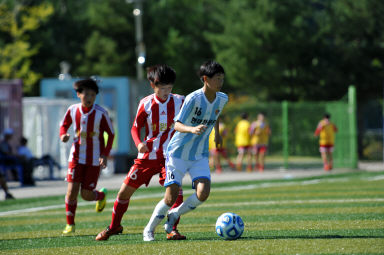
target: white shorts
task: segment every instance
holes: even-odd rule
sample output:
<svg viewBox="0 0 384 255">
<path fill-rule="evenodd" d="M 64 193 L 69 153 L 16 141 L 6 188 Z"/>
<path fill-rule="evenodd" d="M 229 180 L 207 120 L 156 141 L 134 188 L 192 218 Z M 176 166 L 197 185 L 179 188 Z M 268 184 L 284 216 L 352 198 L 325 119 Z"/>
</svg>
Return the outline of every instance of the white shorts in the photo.
<svg viewBox="0 0 384 255">
<path fill-rule="evenodd" d="M 192 187 L 194 190 L 194 181 L 202 178 L 206 179 L 211 180 L 209 164 L 208 158 L 203 158 L 199 160 L 190 161 L 172 157 L 167 157 L 165 165 L 166 169 L 166 177 L 164 187 L 166 187 L 174 183 L 182 187 L 182 180 L 188 171 L 192 181 Z"/>
</svg>

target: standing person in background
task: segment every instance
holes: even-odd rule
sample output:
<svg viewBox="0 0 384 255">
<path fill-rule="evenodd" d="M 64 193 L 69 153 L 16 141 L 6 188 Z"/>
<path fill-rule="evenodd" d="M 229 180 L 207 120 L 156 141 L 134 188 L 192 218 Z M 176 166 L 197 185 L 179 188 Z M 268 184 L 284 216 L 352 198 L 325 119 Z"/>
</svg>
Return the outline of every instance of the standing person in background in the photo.
<svg viewBox="0 0 384 255">
<path fill-rule="evenodd" d="M 324 114 L 323 119 L 319 122 L 314 134 L 315 137 L 320 136 L 319 141 L 319 147 L 320 145 L 319 151 L 320 151 L 323 162 L 323 166 L 325 171 L 328 171 L 333 169 L 333 155 L 335 136 L 336 131 L 337 133 L 337 128 L 335 124 L 330 121 L 330 115 L 331 114 L 328 113 Z"/>
<path fill-rule="evenodd" d="M 250 129 L 251 141 L 251 149 L 253 156 L 255 160 L 255 170 L 262 172 L 264 169 L 265 155 L 267 151 L 268 147 L 268 142 L 271 131 L 270 127 L 268 123 L 265 118 L 265 113 L 259 113 L 256 121 L 252 122 Z"/>
<path fill-rule="evenodd" d="M 99 178 L 100 170 L 106 168 L 107 164 L 107 158 L 111 150 L 114 137 L 114 131 L 107 111 L 100 106 L 94 103 L 99 90 L 97 83 L 92 79 L 77 80 L 74 84 L 74 88 L 81 103 L 72 105 L 68 109 L 60 125 L 60 138 L 63 143 L 68 142 L 70 136 L 67 132 L 70 126 L 73 125 L 75 135 L 73 144 L 70 151 L 67 179 L 68 183 L 67 193 L 65 199 L 67 224 L 62 234 L 70 234 L 75 232 L 75 217 L 77 205 L 77 199 L 79 190 L 83 199 L 87 201 L 97 201 L 96 206 L 96 212 L 102 212 L 106 204 L 106 196 L 107 190 L 103 188 L 99 191 L 95 189 Z M 106 146 L 104 142 L 104 132 L 108 132 L 108 140 Z"/>
<path fill-rule="evenodd" d="M 227 161 L 230 168 L 234 170 L 235 166 L 232 162 L 228 156 L 227 151 L 225 147 L 226 142 L 225 142 L 228 132 L 228 131 L 224 123 L 220 119 L 219 122 L 219 131 L 221 136 L 223 140 L 223 143 L 221 148 L 217 148 L 214 140 L 215 136 L 215 129 L 212 129 L 212 131 L 210 134 L 209 139 L 210 161 L 210 166 L 215 167 L 216 169 L 216 173 L 220 173 L 222 172 L 221 161 L 220 157 L 223 156 L 226 161 Z M 220 118 L 224 118 L 223 116 Z"/>
<path fill-rule="evenodd" d="M 235 144 L 237 148 L 238 152 L 237 158 L 236 161 L 236 167 L 238 171 L 242 171 L 242 167 L 244 155 L 246 154 L 247 156 L 247 171 L 250 172 L 252 171 L 251 159 L 250 140 L 250 136 L 249 131 L 250 127 L 250 123 L 248 120 L 248 113 L 243 112 L 241 116 L 241 119 L 237 124 L 235 128 Z"/>
<path fill-rule="evenodd" d="M 123 229 L 121 225 L 122 218 L 128 208 L 131 197 L 138 188 L 145 183 L 147 187 L 153 175 L 159 174 L 160 178 L 159 182 L 163 186 L 165 178 L 165 151 L 170 139 L 174 133 L 174 118 L 179 112 L 184 100 L 184 96 L 171 93 L 176 79 L 176 72 L 170 67 L 164 64 L 150 67 L 147 70 L 147 77 L 154 92 L 140 101 L 134 123 L 131 129 L 132 137 L 138 150 L 138 156 L 122 184 L 115 201 L 110 225 L 96 236 L 96 241 L 103 241 L 108 240 L 110 236 L 122 233 Z M 178 232 L 176 223 L 171 231 L 167 235 L 167 240 L 182 240 L 187 238 Z M 183 196 L 181 189 L 173 206 L 176 207 L 183 202 Z M 145 131 L 145 137 L 143 140 L 140 135 L 143 128 Z"/>
</svg>

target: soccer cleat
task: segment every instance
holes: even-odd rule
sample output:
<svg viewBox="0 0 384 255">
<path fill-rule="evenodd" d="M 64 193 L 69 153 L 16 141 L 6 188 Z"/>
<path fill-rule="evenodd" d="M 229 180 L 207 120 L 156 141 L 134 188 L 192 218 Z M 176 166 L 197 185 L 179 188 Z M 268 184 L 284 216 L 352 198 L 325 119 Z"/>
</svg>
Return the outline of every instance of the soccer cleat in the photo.
<svg viewBox="0 0 384 255">
<path fill-rule="evenodd" d="M 115 235 L 120 234 L 123 232 L 123 228 L 124 227 L 120 226 L 114 229 L 110 229 L 109 225 L 108 227 L 97 235 L 95 239 L 97 241 L 101 241 L 108 240 L 111 235 Z"/>
<path fill-rule="evenodd" d="M 164 227 L 165 231 L 169 234 L 172 232 L 173 226 L 179 217 L 179 215 L 175 212 L 171 212 L 169 213 L 168 213 L 167 217 L 167 221 L 165 222 Z"/>
<path fill-rule="evenodd" d="M 167 234 L 167 240 L 185 240 L 186 238 L 186 236 L 182 235 L 177 231 L 179 230 L 173 230 L 171 233 Z"/>
<path fill-rule="evenodd" d="M 153 241 L 155 240 L 154 236 L 154 232 L 146 229 L 144 229 L 143 234 L 143 241 Z"/>
<path fill-rule="evenodd" d="M 105 196 L 104 195 L 104 199 L 100 200 L 97 201 L 96 204 L 95 208 L 96 212 L 102 212 L 104 209 L 106 205 L 107 191 L 107 189 L 106 188 L 102 188 L 101 187 L 100 192 L 103 192 Z"/>
<path fill-rule="evenodd" d="M 325 171 L 329 171 L 330 169 L 328 164 L 324 164 L 324 169 Z"/>
<path fill-rule="evenodd" d="M 75 231 L 75 225 L 73 225 L 67 224 L 65 228 L 62 233 L 62 234 L 66 235 L 67 234 L 73 234 Z"/>
<path fill-rule="evenodd" d="M 221 174 L 222 172 L 222 168 L 216 168 L 215 173 L 217 174 Z"/>
</svg>

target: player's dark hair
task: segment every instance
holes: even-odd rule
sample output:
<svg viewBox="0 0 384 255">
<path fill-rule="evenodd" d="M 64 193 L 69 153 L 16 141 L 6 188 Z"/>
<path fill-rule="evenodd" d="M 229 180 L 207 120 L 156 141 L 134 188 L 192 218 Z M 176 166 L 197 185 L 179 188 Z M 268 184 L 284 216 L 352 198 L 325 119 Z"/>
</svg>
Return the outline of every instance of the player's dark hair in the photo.
<svg viewBox="0 0 384 255">
<path fill-rule="evenodd" d="M 225 74 L 224 68 L 218 63 L 212 60 L 208 60 L 200 66 L 200 68 L 198 72 L 198 75 L 203 82 L 203 76 L 207 76 L 207 77 L 211 78 L 216 74 Z"/>
<path fill-rule="evenodd" d="M 248 119 L 248 113 L 244 112 L 241 114 L 241 118 L 244 119 Z"/>
<path fill-rule="evenodd" d="M 20 144 L 24 146 L 28 143 L 28 141 L 25 137 L 21 137 L 20 140 Z"/>
<path fill-rule="evenodd" d="M 330 119 L 331 115 L 329 113 L 325 113 L 324 116 L 324 118 Z"/>
<path fill-rule="evenodd" d="M 95 91 L 97 95 L 99 92 L 99 88 L 95 80 L 90 78 L 87 79 L 79 80 L 75 82 L 73 86 L 76 92 L 81 93 L 82 93 L 84 89 L 89 89 Z"/>
<path fill-rule="evenodd" d="M 176 79 L 176 73 L 173 68 L 165 64 L 161 64 L 159 65 L 155 65 L 147 68 L 147 79 L 151 82 L 156 86 L 160 84 L 174 84 L 174 83 Z"/>
</svg>

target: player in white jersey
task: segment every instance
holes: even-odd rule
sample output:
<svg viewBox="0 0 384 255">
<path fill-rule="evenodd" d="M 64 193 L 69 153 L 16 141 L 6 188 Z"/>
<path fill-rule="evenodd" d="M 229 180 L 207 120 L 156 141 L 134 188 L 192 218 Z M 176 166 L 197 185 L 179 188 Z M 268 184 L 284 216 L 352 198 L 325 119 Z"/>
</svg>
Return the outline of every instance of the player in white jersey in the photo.
<svg viewBox="0 0 384 255">
<path fill-rule="evenodd" d="M 105 168 L 107 165 L 107 158 L 111 149 L 114 137 L 114 133 L 111 121 L 106 110 L 94 103 L 99 90 L 97 83 L 91 79 L 80 80 L 75 82 L 74 86 L 81 103 L 70 106 L 67 111 L 60 125 L 60 138 L 62 142 L 67 142 L 71 136 L 67 132 L 70 126 L 73 125 L 75 135 L 73 139 L 74 140 L 69 157 L 69 163 L 67 176 L 68 186 L 65 200 L 67 224 L 62 234 L 72 234 L 75 230 L 75 217 L 77 205 L 77 197 L 80 191 L 82 199 L 89 201 L 96 200 L 96 211 L 100 212 L 104 209 L 106 202 L 106 189 L 95 190 L 100 172 L 100 168 Z M 104 143 L 104 132 L 108 133 L 108 140 L 106 146 Z"/>
<path fill-rule="evenodd" d="M 202 88 L 188 95 L 179 114 L 175 118 L 175 127 L 176 133 L 172 138 L 167 148 L 166 169 L 166 178 L 164 186 L 166 187 L 164 198 L 156 206 L 150 220 L 144 230 L 143 235 L 143 241 L 153 241 L 155 229 L 175 201 L 182 185 L 182 179 L 188 171 L 192 180 L 192 186 L 196 192 L 187 199 L 184 203 L 168 212 L 168 218 L 164 227 L 166 232 L 170 233 L 175 222 L 180 216 L 194 209 L 201 204 L 208 198 L 210 191 L 210 170 L 208 161 L 209 151 L 208 145 L 209 139 L 209 135 L 213 127 L 215 128 L 215 140 L 217 148 L 221 147 L 222 141 L 219 130 L 218 118 L 228 100 L 228 96 L 220 91 L 223 85 L 225 72 L 222 66 L 214 61 L 207 61 L 200 67 L 199 76 L 204 85 Z"/>
</svg>

